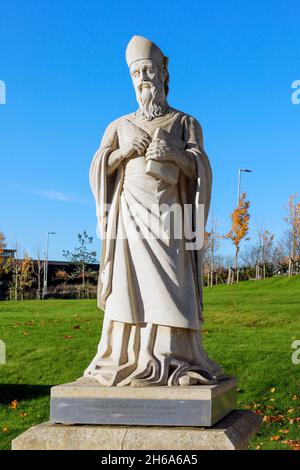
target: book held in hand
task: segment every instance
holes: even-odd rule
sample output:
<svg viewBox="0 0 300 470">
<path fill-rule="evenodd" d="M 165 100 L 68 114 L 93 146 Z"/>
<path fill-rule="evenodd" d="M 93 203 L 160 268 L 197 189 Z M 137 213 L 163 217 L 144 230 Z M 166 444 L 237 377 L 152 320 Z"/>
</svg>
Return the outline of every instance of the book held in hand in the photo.
<svg viewBox="0 0 300 470">
<path fill-rule="evenodd" d="M 163 181 L 168 184 L 173 185 L 177 184 L 180 170 L 175 164 L 169 161 L 161 162 L 152 159 L 147 161 L 146 168 L 146 174 L 150 175 L 155 178 Z M 134 135 L 138 134 L 142 137 L 150 137 L 145 131 L 128 119 L 127 118 L 128 125 L 127 134 L 134 133 Z M 154 133 L 152 140 L 160 139 L 166 142 L 170 142 L 170 134 L 163 129 L 157 128 Z M 175 146 L 184 149 L 185 145 L 183 141 L 178 139 Z"/>
<path fill-rule="evenodd" d="M 179 169 L 174 163 L 166 161 L 167 162 L 161 162 L 154 160 L 148 160 L 146 167 L 146 174 L 150 175 L 157 179 L 164 181 L 168 184 L 173 185 L 177 184 L 179 176 Z M 170 136 L 168 132 L 160 128 L 155 130 L 152 140 L 159 139 L 166 141 L 170 140 Z M 184 144 L 182 141 L 182 148 Z"/>
</svg>

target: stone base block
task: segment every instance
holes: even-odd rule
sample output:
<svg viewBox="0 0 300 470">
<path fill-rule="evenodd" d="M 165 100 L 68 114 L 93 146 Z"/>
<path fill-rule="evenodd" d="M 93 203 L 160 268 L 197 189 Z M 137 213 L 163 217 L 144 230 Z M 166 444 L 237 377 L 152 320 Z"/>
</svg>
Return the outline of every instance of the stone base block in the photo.
<svg viewBox="0 0 300 470">
<path fill-rule="evenodd" d="M 214 385 L 159 387 L 101 387 L 98 382 L 87 380 L 81 380 L 68 384 L 56 386 L 51 389 L 51 401 L 50 422 L 65 424 L 95 424 L 118 425 L 165 426 L 212 426 L 236 408 L 236 380 L 232 378 L 227 378 Z"/>
<path fill-rule="evenodd" d="M 250 440 L 259 430 L 262 420 L 250 410 L 235 410 L 211 428 L 186 427 L 130 426 L 76 425 L 67 425 L 44 423 L 31 428 L 12 441 L 12 450 L 187 450 L 235 450 L 246 449 Z"/>
</svg>

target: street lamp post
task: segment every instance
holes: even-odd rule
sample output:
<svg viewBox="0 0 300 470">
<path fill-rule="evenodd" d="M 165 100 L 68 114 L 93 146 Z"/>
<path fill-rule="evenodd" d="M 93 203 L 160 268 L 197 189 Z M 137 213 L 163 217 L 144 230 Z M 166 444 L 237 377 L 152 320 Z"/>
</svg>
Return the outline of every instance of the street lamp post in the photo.
<svg viewBox="0 0 300 470">
<path fill-rule="evenodd" d="M 47 287 L 48 269 L 48 261 L 49 243 L 49 239 L 50 235 L 56 235 L 56 233 L 54 232 L 47 232 L 47 239 L 45 256 L 44 263 L 44 271 L 43 290 L 43 296 L 42 294 L 43 299 L 45 299 L 47 295 Z"/>
<path fill-rule="evenodd" d="M 252 171 L 253 170 L 245 169 L 239 169 L 238 172 L 238 192 L 237 207 L 239 207 L 240 197 L 241 180 L 241 174 L 242 172 L 251 173 Z"/>
</svg>

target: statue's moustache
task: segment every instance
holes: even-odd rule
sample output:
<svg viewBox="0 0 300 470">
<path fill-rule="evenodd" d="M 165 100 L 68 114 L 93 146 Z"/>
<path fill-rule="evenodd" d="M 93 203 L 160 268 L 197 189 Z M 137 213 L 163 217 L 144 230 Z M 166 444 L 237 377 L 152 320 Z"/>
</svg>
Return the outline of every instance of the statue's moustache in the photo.
<svg viewBox="0 0 300 470">
<path fill-rule="evenodd" d="M 145 82 L 142 82 L 138 87 L 140 92 L 141 91 L 142 91 L 143 88 L 151 88 L 153 87 L 153 83 L 149 81 Z"/>
</svg>

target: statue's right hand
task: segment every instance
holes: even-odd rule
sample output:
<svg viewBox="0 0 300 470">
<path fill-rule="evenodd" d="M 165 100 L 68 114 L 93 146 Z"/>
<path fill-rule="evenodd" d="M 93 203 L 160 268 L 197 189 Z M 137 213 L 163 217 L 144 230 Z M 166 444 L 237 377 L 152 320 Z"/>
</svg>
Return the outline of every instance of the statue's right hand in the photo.
<svg viewBox="0 0 300 470">
<path fill-rule="evenodd" d="M 151 140 L 150 136 L 148 137 L 145 136 L 141 137 L 134 137 L 133 140 L 122 146 L 121 150 L 123 159 L 131 158 L 132 157 L 138 155 L 143 155 L 145 154 L 147 149 L 151 142 Z"/>
</svg>

